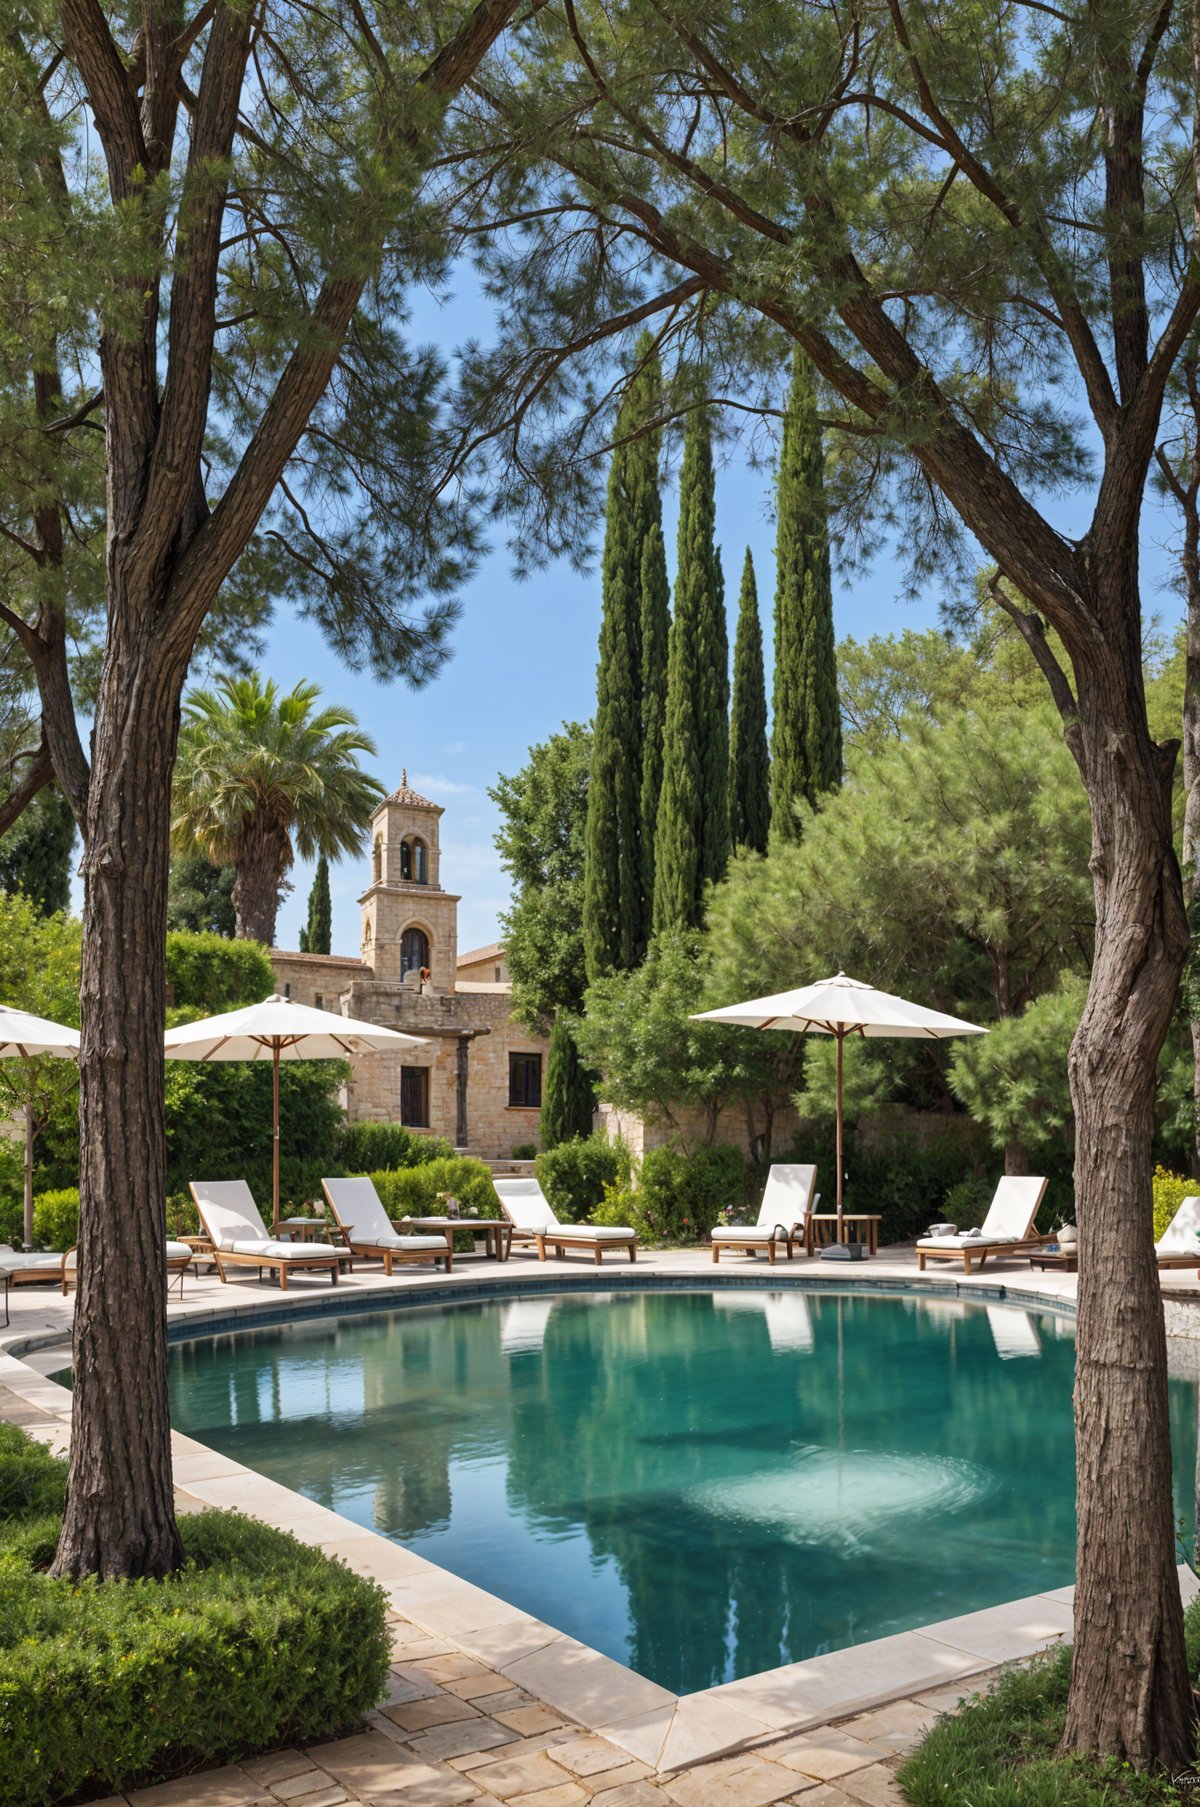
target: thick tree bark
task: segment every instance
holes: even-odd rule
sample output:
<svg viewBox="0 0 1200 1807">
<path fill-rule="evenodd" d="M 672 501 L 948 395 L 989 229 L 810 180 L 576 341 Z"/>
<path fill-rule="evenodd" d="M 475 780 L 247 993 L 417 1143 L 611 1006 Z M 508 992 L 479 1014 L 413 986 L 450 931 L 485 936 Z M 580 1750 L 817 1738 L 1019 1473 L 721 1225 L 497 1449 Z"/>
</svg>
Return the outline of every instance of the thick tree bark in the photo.
<svg viewBox="0 0 1200 1807">
<path fill-rule="evenodd" d="M 293 857 L 287 830 L 272 820 L 257 816 L 251 818 L 240 835 L 231 900 L 235 911 L 235 938 L 259 941 L 267 946 L 273 946 L 284 875 Z"/>
<path fill-rule="evenodd" d="M 94 761 L 88 795 L 81 1006 L 80 1103 L 81 1199 L 78 1286 L 74 1323 L 74 1406 L 67 1508 L 53 1571 L 56 1575 L 165 1576 L 183 1556 L 174 1516 L 167 1379 L 165 1256 L 165 1160 L 162 1035 L 165 1018 L 165 947 L 170 782 L 186 653 L 168 658 L 156 647 L 151 627 L 141 637 L 120 631 L 125 608 L 110 615 L 110 639 L 95 720 Z"/>
<path fill-rule="evenodd" d="M 1117 1755 L 1139 1766 L 1159 1762 L 1184 1766 L 1195 1753 L 1175 1556 L 1164 1317 L 1153 1240 L 1150 1176 L 1157 1059 L 1170 1022 L 1188 943 L 1183 891 L 1171 833 L 1170 791 L 1174 749 L 1154 746 L 1146 730 L 1135 572 L 1132 595 L 1102 598 L 1096 612 L 1108 630 L 1075 658 L 1080 730 L 1092 817 L 1092 864 L 1097 910 L 1095 957 L 1086 1009 L 1071 1050 L 1070 1074 L 1077 1129 L 1076 1196 L 1080 1243 L 1076 1383 L 1078 1551 L 1073 1682 L 1064 1736 L 1066 1749 Z"/>
</svg>

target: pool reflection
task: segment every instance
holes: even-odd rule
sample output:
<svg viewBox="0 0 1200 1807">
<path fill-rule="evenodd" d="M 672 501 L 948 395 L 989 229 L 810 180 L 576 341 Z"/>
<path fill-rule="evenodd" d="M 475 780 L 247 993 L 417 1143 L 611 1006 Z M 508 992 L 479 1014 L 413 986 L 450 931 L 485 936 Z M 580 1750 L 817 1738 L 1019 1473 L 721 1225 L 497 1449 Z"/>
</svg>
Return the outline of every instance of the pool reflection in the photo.
<svg viewBox="0 0 1200 1807">
<path fill-rule="evenodd" d="M 172 1399 L 179 1428 L 360 1523 L 371 1526 L 680 1692 L 1070 1581 L 1073 1555 L 1072 1340 L 1063 1320 L 958 1300 L 751 1292 L 544 1296 L 287 1327 L 181 1346 L 172 1355 Z M 1179 1514 L 1190 1521 L 1195 1451 L 1194 1387 L 1171 1383 Z"/>
</svg>

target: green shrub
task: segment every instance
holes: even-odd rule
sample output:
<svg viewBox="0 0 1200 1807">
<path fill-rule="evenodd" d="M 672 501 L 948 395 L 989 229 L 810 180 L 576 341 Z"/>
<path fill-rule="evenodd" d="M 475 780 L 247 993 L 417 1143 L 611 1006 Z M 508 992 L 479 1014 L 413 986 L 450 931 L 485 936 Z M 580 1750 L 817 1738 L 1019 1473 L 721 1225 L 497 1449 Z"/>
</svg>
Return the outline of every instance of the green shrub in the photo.
<svg viewBox="0 0 1200 1807">
<path fill-rule="evenodd" d="M 167 1238 L 178 1240 L 185 1236 L 199 1236 L 202 1232 L 198 1211 L 190 1194 L 186 1192 L 176 1192 L 169 1195 L 166 1202 Z"/>
<path fill-rule="evenodd" d="M 452 1145 L 444 1138 L 417 1133 L 399 1124 L 365 1121 L 344 1124 L 338 1138 L 337 1157 L 343 1171 L 354 1173 L 411 1168 L 437 1159 L 450 1158 L 453 1153 Z"/>
<path fill-rule="evenodd" d="M 165 1101 L 168 1194 L 186 1192 L 189 1180 L 240 1177 L 248 1182 L 261 1209 L 267 1210 L 271 1197 L 272 1077 L 270 1064 L 166 1062 Z M 296 1202 L 321 1197 L 320 1178 L 337 1171 L 336 1146 L 343 1119 L 337 1095 L 347 1068 L 337 1061 L 299 1061 L 283 1064 L 280 1074 L 281 1161 L 281 1200 Z"/>
<path fill-rule="evenodd" d="M 531 1141 L 516 1144 L 511 1151 L 511 1158 L 515 1160 L 522 1160 L 535 1159 L 538 1153 L 537 1143 Z"/>
<path fill-rule="evenodd" d="M 258 942 L 230 939 L 212 932 L 171 931 L 166 937 L 166 974 L 173 1010 L 181 1017 L 201 1017 L 255 1003 L 272 994 L 276 986 L 268 951 Z"/>
<path fill-rule="evenodd" d="M 535 1172 L 547 1200 L 561 1221 L 581 1223 L 589 1221 L 609 1188 L 628 1183 L 630 1172 L 629 1152 L 623 1144 L 610 1142 L 605 1134 L 599 1132 L 587 1138 L 565 1142 L 543 1151 L 536 1156 Z"/>
<path fill-rule="evenodd" d="M 989 1179 L 978 1176 L 968 1176 L 953 1184 L 946 1193 L 941 1206 L 946 1219 L 957 1224 L 961 1231 L 982 1226 L 995 1189 Z"/>
<path fill-rule="evenodd" d="M 608 1188 L 601 1203 L 593 1210 L 591 1221 L 600 1224 L 627 1224 L 636 1229 L 640 1238 L 649 1242 L 679 1244 L 699 1243 L 709 1234 L 722 1210 L 731 1203 L 742 1204 L 745 1188 L 745 1162 L 740 1150 L 727 1144 L 698 1150 L 690 1156 L 675 1147 L 661 1147 L 644 1155 L 635 1187 L 622 1180 Z"/>
<path fill-rule="evenodd" d="M 23 1239 L 23 1219 L 24 1151 L 22 1142 L 0 1137 L 0 1242 L 18 1246 Z"/>
<path fill-rule="evenodd" d="M 73 1247 L 78 1239 L 79 1209 L 79 1188 L 64 1188 L 37 1194 L 34 1199 L 33 1219 L 35 1243 L 42 1249 L 60 1251 Z"/>
<path fill-rule="evenodd" d="M 430 1161 L 416 1167 L 373 1172 L 370 1176 L 389 1217 L 446 1215 L 446 1204 L 436 1196 L 440 1193 L 450 1193 L 457 1199 L 463 1213 L 473 1206 L 481 1217 L 499 1218 L 500 1210 L 489 1167 L 483 1162 L 467 1156 L 451 1156 Z"/>
<path fill-rule="evenodd" d="M 1200 1183 L 1187 1177 L 1168 1172 L 1159 1165 L 1154 1171 L 1152 1182 L 1155 1241 L 1162 1236 L 1172 1220 L 1184 1198 L 1200 1192 Z"/>
<path fill-rule="evenodd" d="M 260 1751 L 323 1740 L 355 1728 L 381 1695 L 390 1661 L 383 1590 L 290 1536 L 232 1513 L 204 1512 L 181 1519 L 186 1566 L 165 1582 L 80 1583 L 53 1580 L 40 1568 L 54 1548 L 66 1468 L 30 1442 L 22 1450 L 8 1433 L 0 1443 L 0 1747 L 4 1752 L 4 1807 L 37 1807 L 131 1789 Z"/>
</svg>

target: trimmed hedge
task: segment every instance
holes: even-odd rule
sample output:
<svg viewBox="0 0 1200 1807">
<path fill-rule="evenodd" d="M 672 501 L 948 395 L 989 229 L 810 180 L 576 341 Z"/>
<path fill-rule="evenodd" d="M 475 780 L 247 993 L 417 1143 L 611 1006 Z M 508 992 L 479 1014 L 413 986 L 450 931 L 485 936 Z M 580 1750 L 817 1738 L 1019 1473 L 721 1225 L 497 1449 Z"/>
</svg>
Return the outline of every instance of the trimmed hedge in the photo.
<svg viewBox="0 0 1200 1807">
<path fill-rule="evenodd" d="M 67 1468 L 13 1427 L 0 1426 L 0 1750 L 4 1751 L 4 1807 L 41 1807 L 128 1790 L 261 1751 L 325 1740 L 355 1728 L 382 1695 L 389 1663 L 385 1594 L 379 1587 L 283 1533 L 232 1513 L 204 1512 L 180 1520 L 186 1566 L 165 1582 L 82 1583 L 53 1580 L 44 1571 L 56 1546 Z"/>
<path fill-rule="evenodd" d="M 345 1123 L 338 1137 L 337 1158 L 345 1172 L 361 1174 L 366 1172 L 412 1168 L 437 1159 L 451 1158 L 453 1152 L 452 1145 L 443 1137 L 417 1133 L 399 1124 L 370 1121 Z"/>
<path fill-rule="evenodd" d="M 373 1172 L 370 1176 L 388 1215 L 394 1218 L 409 1214 L 416 1216 L 446 1215 L 446 1205 L 436 1197 L 439 1192 L 450 1192 L 458 1201 L 462 1210 L 475 1206 L 480 1217 L 498 1218 L 501 1214 L 489 1167 L 483 1162 L 465 1155 L 426 1161 L 417 1167 Z"/>
<path fill-rule="evenodd" d="M 542 1151 L 536 1158 L 535 1173 L 547 1200 L 561 1222 L 586 1223 L 610 1190 L 630 1183 L 630 1155 L 623 1144 L 610 1142 L 605 1133 L 599 1132 L 585 1139 L 577 1138 Z"/>
<path fill-rule="evenodd" d="M 39 1193 L 34 1196 L 33 1222 L 35 1243 L 42 1250 L 63 1251 L 75 1245 L 78 1240 L 79 1208 L 79 1192 L 77 1186 Z"/>
</svg>

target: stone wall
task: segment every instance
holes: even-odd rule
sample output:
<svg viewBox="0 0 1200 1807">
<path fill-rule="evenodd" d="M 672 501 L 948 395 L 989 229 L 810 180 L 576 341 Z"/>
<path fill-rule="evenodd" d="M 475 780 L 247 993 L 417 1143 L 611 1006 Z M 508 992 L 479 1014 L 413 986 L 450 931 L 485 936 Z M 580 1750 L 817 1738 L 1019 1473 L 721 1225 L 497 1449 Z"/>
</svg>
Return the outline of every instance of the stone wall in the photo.
<svg viewBox="0 0 1200 1807">
<path fill-rule="evenodd" d="M 609 1104 L 600 1103 L 595 1123 L 612 1141 L 620 1139 L 626 1142 L 636 1159 L 655 1148 L 680 1142 L 691 1152 L 708 1140 L 708 1114 L 699 1107 L 679 1106 L 672 1111 L 673 1122 L 645 1118 L 635 1113 L 621 1111 Z M 712 1143 L 737 1146 L 747 1158 L 753 1153 L 751 1132 L 744 1108 L 739 1105 L 719 1111 Z M 782 1101 L 776 1106 L 772 1128 L 772 1155 L 779 1159 L 798 1133 L 799 1120 L 790 1102 Z M 761 1113 L 758 1128 L 761 1134 Z"/>
</svg>

